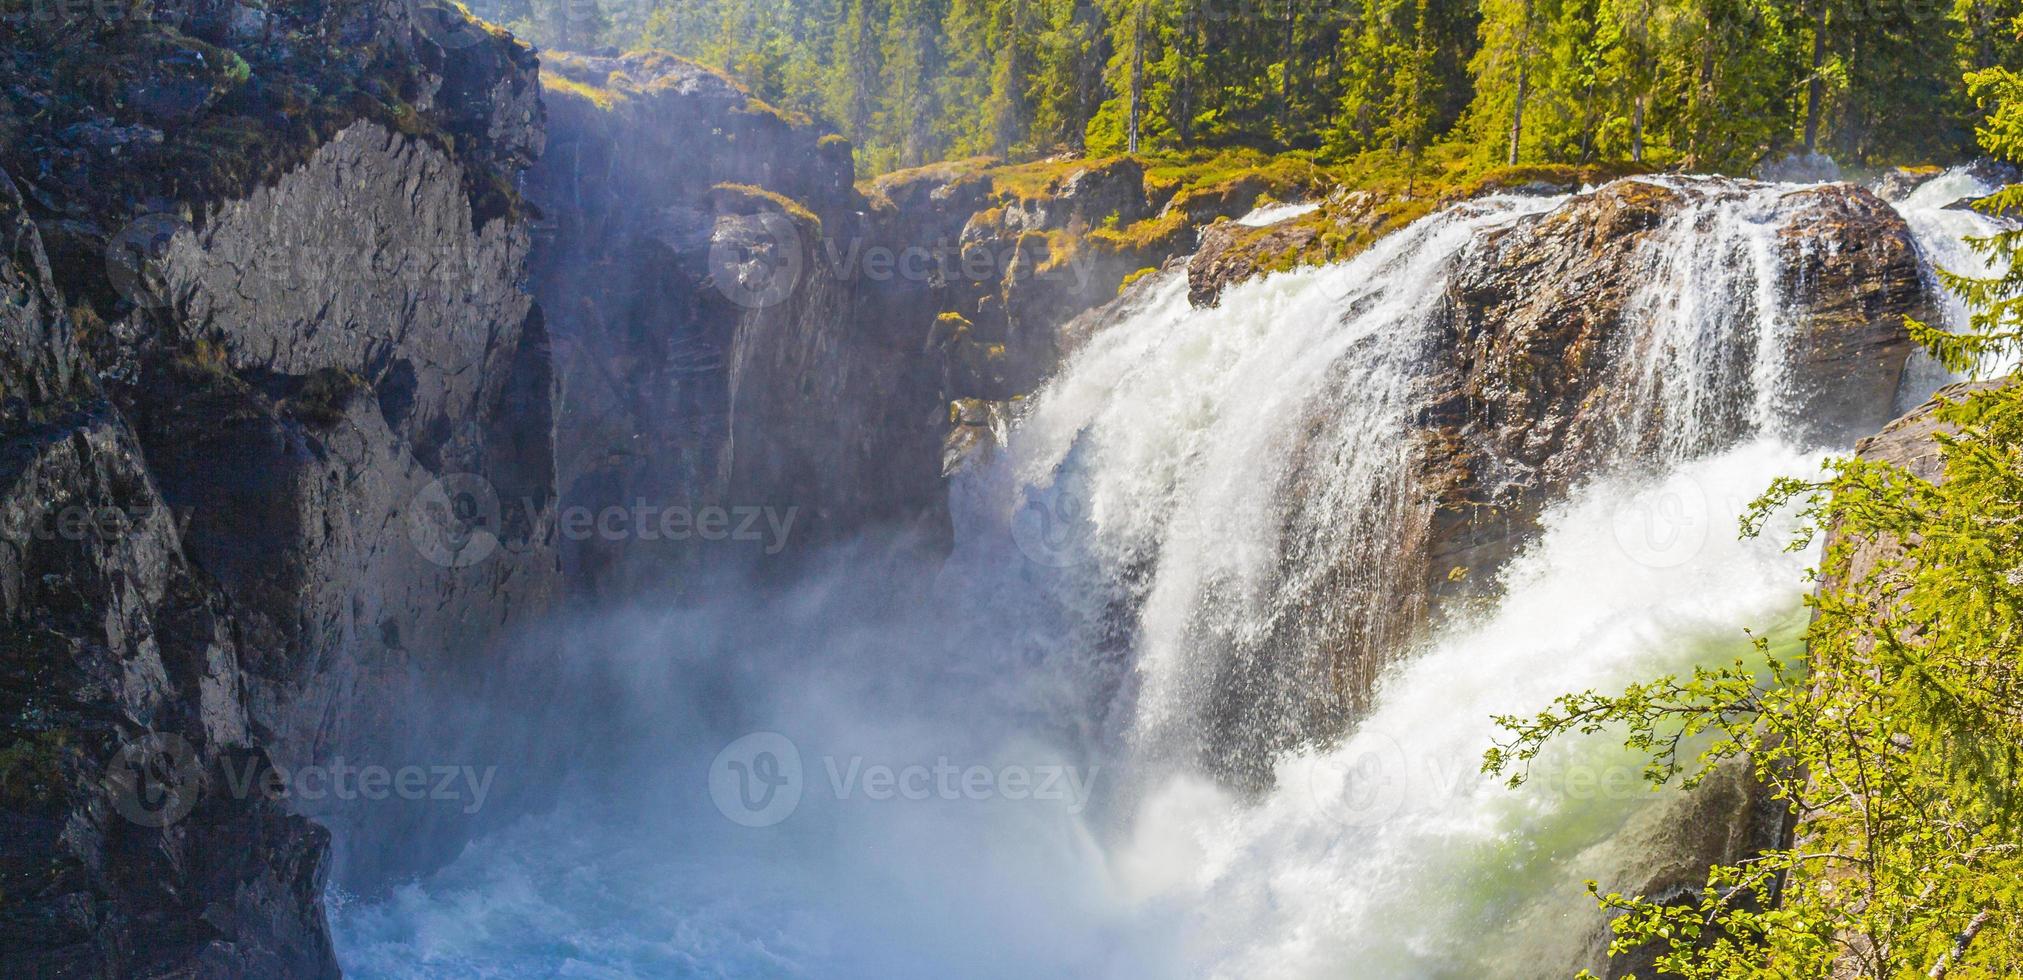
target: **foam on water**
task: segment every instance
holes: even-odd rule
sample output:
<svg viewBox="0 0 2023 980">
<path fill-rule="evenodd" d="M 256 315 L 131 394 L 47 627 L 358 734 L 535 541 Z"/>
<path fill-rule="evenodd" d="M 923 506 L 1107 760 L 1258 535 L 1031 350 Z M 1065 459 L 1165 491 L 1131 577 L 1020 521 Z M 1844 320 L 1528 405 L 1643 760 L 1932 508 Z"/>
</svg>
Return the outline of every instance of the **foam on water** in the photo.
<svg viewBox="0 0 2023 980">
<path fill-rule="evenodd" d="M 1941 270 L 1968 277 L 1987 278 L 1996 273 L 1986 257 L 1969 245 L 1967 239 L 1989 236 L 2006 227 L 2005 223 L 1960 205 L 1990 194 L 1998 188 L 1975 175 L 1969 167 L 1957 167 L 1927 181 L 1895 205 L 1912 230 L 1933 293 L 1939 297 L 1943 321 L 1956 330 L 1968 324 L 1968 312 L 1960 295 L 1941 287 L 1937 273 Z M 1942 386 L 1958 379 L 1927 355 L 1920 353 L 1913 357 L 1902 389 L 1899 408 L 1908 409 L 1921 403 Z M 1997 376 L 2015 368 L 2013 362 L 1991 365 L 1985 376 Z"/>
<path fill-rule="evenodd" d="M 1285 203 L 1262 206 L 1235 220 L 1239 224 L 1250 227 L 1264 227 L 1320 210 L 1320 204 L 1316 202 L 1305 203 Z"/>
<path fill-rule="evenodd" d="M 1567 864 L 1656 798 L 1636 780 L 1636 763 L 1604 738 L 1563 745 L 1521 793 L 1476 773 L 1482 752 L 1497 734 L 1493 715 L 1534 713 L 1568 690 L 1603 689 L 1748 652 L 1741 623 L 1791 635 L 1807 557 L 1782 553 L 1774 541 L 1738 541 L 1733 517 L 1775 476 L 1809 471 L 1815 460 L 1771 441 L 1756 443 L 1678 468 L 1660 479 L 1607 481 L 1578 494 L 1549 521 L 1550 531 L 1504 575 L 1510 590 L 1490 616 L 1451 631 L 1386 679 L 1374 710 L 1341 746 L 1291 755 L 1278 766 L 1278 788 L 1259 802 L 1240 800 L 1199 777 L 1174 777 L 1145 801 L 1117 861 L 1126 891 L 1148 904 L 1185 910 L 1191 969 L 1218 976 L 1478 977 L 1527 975 L 1504 928 L 1554 881 L 1606 872 Z"/>
</svg>

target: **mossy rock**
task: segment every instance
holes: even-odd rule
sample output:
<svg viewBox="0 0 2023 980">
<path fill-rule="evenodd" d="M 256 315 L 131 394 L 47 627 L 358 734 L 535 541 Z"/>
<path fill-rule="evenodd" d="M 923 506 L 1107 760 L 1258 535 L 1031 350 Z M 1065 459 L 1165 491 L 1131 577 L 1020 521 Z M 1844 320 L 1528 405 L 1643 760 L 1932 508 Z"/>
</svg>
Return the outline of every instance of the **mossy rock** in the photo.
<svg viewBox="0 0 2023 980">
<path fill-rule="evenodd" d="M 315 429 L 331 429 L 343 420 L 355 398 L 371 388 L 363 377 L 344 369 L 326 368 L 309 374 L 293 394 L 282 401 L 282 413 Z"/>
<path fill-rule="evenodd" d="M 822 219 L 804 205 L 784 195 L 750 184 L 719 183 L 711 188 L 708 198 L 718 213 L 747 215 L 762 212 L 779 213 L 792 219 L 819 237 L 823 229 Z"/>
</svg>

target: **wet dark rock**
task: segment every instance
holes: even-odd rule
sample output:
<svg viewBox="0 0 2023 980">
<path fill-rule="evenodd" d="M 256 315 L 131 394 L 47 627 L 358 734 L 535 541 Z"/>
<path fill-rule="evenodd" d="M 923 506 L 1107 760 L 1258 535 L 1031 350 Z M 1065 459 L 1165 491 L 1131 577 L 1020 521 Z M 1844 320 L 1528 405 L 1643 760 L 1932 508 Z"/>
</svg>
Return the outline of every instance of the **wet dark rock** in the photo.
<svg viewBox="0 0 2023 980">
<path fill-rule="evenodd" d="M 416 710 L 423 682 L 481 691 L 503 640 L 542 613 L 555 588 L 551 374 L 543 319 L 522 286 L 529 234 L 512 183 L 543 142 L 532 52 L 482 28 L 462 40 L 430 37 L 396 0 L 266 10 L 257 36 L 231 3 L 170 3 L 130 30 L 51 34 L 38 44 L 0 47 L 13 92 L 0 110 L 0 154 L 19 179 L 0 184 L 0 472 L 0 787 L 0 972 L 10 976 L 334 976 L 321 896 L 329 878 L 366 893 L 449 859 L 477 824 L 460 806 L 409 807 L 362 797 L 284 800 L 232 786 L 230 774 L 345 760 L 402 766 L 455 722 Z M 500 504 L 458 543 L 486 542 L 483 561 L 443 546 L 424 517 L 445 480 L 478 484 Z M 192 789 L 170 817 L 133 816 L 134 786 L 117 778 L 142 763 Z M 101 70 L 138 100 L 116 115 L 89 100 L 122 88 L 56 85 L 58 65 Z M 265 99 L 286 91 L 305 99 L 284 119 Z M 341 830 L 341 854 L 315 820 Z"/>
<path fill-rule="evenodd" d="M 142 446 L 120 411 L 82 371 L 70 321 L 57 301 L 35 227 L 21 213 L 10 182 L 0 174 L 0 212 L 11 250 L 0 258 L 0 280 L 17 301 L 0 304 L 0 379 L 33 407 L 0 421 L 0 756 L 5 759 L 0 788 L 0 926 L 0 971 L 12 976 L 336 976 L 336 965 L 322 918 L 328 834 L 274 800 L 224 791 L 225 765 L 258 754 L 258 726 L 246 710 L 241 671 L 243 646 L 227 600 L 185 551 L 173 510 L 159 494 Z M 130 775 L 162 756 L 134 746 L 174 746 L 184 764 L 167 777 L 172 791 L 159 806 Z"/>
</svg>

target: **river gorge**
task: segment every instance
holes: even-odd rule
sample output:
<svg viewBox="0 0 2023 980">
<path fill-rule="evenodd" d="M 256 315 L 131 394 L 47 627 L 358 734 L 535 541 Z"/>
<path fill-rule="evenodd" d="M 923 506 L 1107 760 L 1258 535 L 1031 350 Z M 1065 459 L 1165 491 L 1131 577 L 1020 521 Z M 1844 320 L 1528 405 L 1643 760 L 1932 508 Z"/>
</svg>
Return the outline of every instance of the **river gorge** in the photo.
<svg viewBox="0 0 2023 980">
<path fill-rule="evenodd" d="M 1776 477 L 1810 475 L 1959 379 L 1914 349 L 1905 316 L 1964 330 L 1969 313 L 1937 273 L 1989 271 L 1962 241 L 2012 224 L 1965 208 L 2006 179 L 1991 163 L 1794 183 L 1674 172 L 1513 175 L 1394 214 L 1366 192 L 1256 178 L 1175 190 L 1130 158 L 1067 161 L 1037 190 L 960 161 L 858 181 L 847 141 L 763 104 L 716 72 L 661 54 L 535 55 L 502 33 L 446 34 L 398 2 L 360 5 L 344 42 L 412 61 L 407 122 L 360 112 L 304 136 L 255 178 L 119 199 L 88 174 L 163 138 L 67 129 L 36 151 L 73 153 L 76 169 L 0 173 L 0 388 L 7 400 L 0 482 L 0 640 L 6 644 L 5 973 L 41 976 L 1186 976 L 1531 977 L 1626 972 L 1582 880 L 1660 897 L 1698 890 L 1709 867 L 1776 845 L 1791 829 L 1760 785 L 1732 766 L 1690 791 L 1646 787 L 1641 760 L 1606 733 L 1555 745 L 1520 790 L 1478 771 L 1502 716 L 1536 713 L 1561 694 L 1733 661 L 1757 638 L 1799 658 L 1818 550 L 1787 550 L 1791 513 L 1747 539 L 1737 521 Z M 1327 235 L 1364 236 L 1341 256 L 1278 263 Z M 1104 248 L 1091 230 L 1158 227 Z"/>
</svg>

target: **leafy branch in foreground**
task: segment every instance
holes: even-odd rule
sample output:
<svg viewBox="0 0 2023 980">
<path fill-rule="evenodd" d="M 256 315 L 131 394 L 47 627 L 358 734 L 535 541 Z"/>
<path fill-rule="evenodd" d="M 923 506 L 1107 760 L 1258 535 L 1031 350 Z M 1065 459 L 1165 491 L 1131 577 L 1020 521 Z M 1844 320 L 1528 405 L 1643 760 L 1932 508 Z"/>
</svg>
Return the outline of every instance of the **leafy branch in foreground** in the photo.
<svg viewBox="0 0 2023 980">
<path fill-rule="evenodd" d="M 1531 718 L 1499 718 L 1506 735 L 1485 757 L 1484 770 L 1520 782 L 1545 745 L 1562 736 L 1623 728 L 1628 745 L 1647 756 L 1647 780 L 1693 786 L 1719 764 L 1746 764 L 1792 815 L 1794 831 L 1784 846 L 1712 869 L 1698 895 L 1669 903 L 1588 888 L 1615 917 L 1610 954 L 1656 949 L 1658 970 L 1685 978 L 1996 978 L 2023 973 L 2023 657 L 2023 381 L 2012 369 L 2004 384 L 1964 389 L 1935 410 L 1936 479 L 1884 460 L 1831 460 L 1821 481 L 1779 480 L 1744 519 L 1744 534 L 1761 534 L 1771 513 L 1795 507 L 1804 527 L 1793 547 L 1830 531 L 1802 669 L 1781 664 L 1758 641 L 1759 668 L 1744 662 L 1633 686 L 1618 695 L 1572 694 Z M 1912 323 L 1913 336 L 1956 372 L 1982 372 L 2023 352 L 2023 233 L 2008 232 L 1972 243 L 2006 272 L 1992 278 L 1946 277 L 1976 311 L 1970 329 L 1958 335 Z M 1995 110 L 1980 133 L 1984 146 L 1999 156 L 2023 160 L 2023 77 L 1997 68 L 1969 76 L 1970 90 Z M 2010 187 L 1982 203 L 1991 212 L 2023 208 L 2023 187 Z"/>
</svg>

